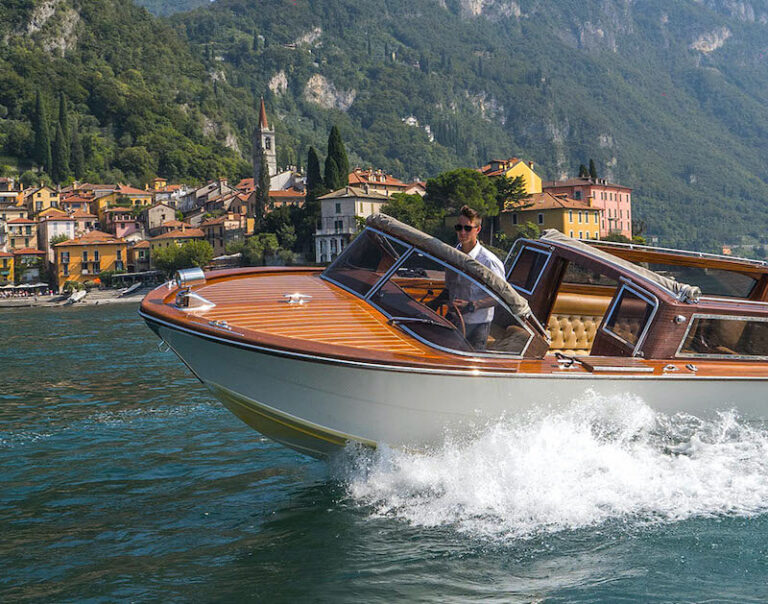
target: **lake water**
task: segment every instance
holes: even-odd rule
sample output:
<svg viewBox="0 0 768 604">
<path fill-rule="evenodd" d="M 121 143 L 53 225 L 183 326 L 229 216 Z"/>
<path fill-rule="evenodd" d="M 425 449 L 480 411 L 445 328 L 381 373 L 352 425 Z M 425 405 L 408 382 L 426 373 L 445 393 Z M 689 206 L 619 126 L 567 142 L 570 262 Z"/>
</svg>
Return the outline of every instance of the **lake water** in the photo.
<svg viewBox="0 0 768 604">
<path fill-rule="evenodd" d="M 239 422 L 207 393 L 172 354 L 159 351 L 156 338 L 140 321 L 133 305 L 0 311 L 0 600 L 68 602 L 261 600 L 271 602 L 437 602 L 768 601 L 768 428 L 726 412 L 714 422 L 658 415 L 630 395 L 612 401 L 588 397 L 561 414 L 499 421 L 474 440 L 450 443 L 424 457 L 383 449 L 373 453 L 350 452 L 329 463 L 310 459 L 268 441 Z"/>
</svg>

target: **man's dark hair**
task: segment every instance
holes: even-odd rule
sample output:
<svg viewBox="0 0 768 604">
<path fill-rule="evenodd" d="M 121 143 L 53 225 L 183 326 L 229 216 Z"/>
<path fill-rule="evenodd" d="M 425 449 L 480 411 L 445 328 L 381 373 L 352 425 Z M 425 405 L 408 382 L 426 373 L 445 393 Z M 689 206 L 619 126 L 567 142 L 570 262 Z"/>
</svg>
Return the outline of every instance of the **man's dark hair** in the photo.
<svg viewBox="0 0 768 604">
<path fill-rule="evenodd" d="M 459 211 L 459 215 L 465 217 L 474 223 L 481 224 L 482 219 L 479 213 L 475 210 L 467 205 L 463 205 Z"/>
</svg>

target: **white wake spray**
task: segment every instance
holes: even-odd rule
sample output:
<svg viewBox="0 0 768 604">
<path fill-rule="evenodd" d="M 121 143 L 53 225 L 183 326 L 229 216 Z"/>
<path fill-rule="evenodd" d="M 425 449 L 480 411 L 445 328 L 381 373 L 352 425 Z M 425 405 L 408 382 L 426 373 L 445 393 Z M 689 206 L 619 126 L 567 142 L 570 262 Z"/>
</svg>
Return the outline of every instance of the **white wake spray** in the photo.
<svg viewBox="0 0 768 604">
<path fill-rule="evenodd" d="M 376 514 L 400 518 L 419 526 L 448 526 L 489 538 L 528 537 L 536 534 L 593 526 L 613 520 L 641 523 L 677 521 L 696 516 L 751 515 L 768 511 L 768 428 L 748 424 L 731 411 L 708 421 L 682 415 L 668 416 L 657 414 L 636 397 L 601 398 L 594 395 L 573 403 L 566 411 L 498 421 L 468 439 L 448 438 L 438 451 L 416 454 L 384 448 L 366 455 L 357 453 L 345 466 L 342 477 L 352 499 L 375 510 Z"/>
</svg>

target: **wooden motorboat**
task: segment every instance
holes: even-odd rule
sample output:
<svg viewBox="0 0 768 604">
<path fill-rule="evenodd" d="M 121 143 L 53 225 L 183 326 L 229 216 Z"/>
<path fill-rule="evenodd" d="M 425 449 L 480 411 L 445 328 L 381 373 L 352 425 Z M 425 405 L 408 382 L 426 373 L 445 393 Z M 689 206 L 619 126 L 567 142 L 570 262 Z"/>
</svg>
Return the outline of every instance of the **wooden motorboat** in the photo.
<svg viewBox="0 0 768 604">
<path fill-rule="evenodd" d="M 140 314 L 204 385 L 243 421 L 274 440 L 313 456 L 326 456 L 350 443 L 422 447 L 440 443 L 447 431 L 467 430 L 501 416 L 566 405 L 588 394 L 611 397 L 632 393 L 660 412 L 705 415 L 734 408 L 747 417 L 768 417 L 768 266 L 762 262 L 673 250 L 575 240 L 550 230 L 537 240 L 519 240 L 506 259 L 506 281 L 458 250 L 382 214 L 370 216 L 366 228 L 327 269 L 258 267 L 204 272 L 197 268 L 179 272 L 175 280 L 153 290 L 142 302 Z M 466 333 L 477 326 L 478 318 L 490 324 L 484 341 L 470 344 Z M 458 299 L 457 291 L 471 292 L 472 300 Z"/>
</svg>

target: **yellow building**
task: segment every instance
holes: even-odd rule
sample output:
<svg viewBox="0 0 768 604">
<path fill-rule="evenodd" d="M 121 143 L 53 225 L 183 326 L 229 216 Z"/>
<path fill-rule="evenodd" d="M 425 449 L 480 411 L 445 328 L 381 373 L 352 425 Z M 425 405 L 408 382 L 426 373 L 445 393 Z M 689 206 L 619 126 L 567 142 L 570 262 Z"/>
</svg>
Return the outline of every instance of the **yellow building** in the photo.
<svg viewBox="0 0 768 604">
<path fill-rule="evenodd" d="M 124 270 L 127 260 L 127 242 L 122 239 L 100 231 L 92 231 L 78 238 L 60 243 L 55 245 L 55 272 L 58 289 L 62 290 L 66 281 L 76 281 L 81 283 L 96 279 L 100 272 L 107 270 L 111 271 Z"/>
<path fill-rule="evenodd" d="M 23 218 L 19 218 L 6 221 L 6 227 L 8 242 L 7 246 L 10 251 L 21 249 L 36 249 L 38 245 L 37 234 L 37 222 L 35 221 Z"/>
<path fill-rule="evenodd" d="M 205 234 L 201 229 L 195 228 L 186 228 L 184 229 L 179 229 L 164 233 L 149 240 L 150 246 L 150 264 L 153 269 L 154 265 L 154 253 L 159 249 L 168 247 L 172 245 L 180 246 L 189 241 L 201 240 L 205 240 Z"/>
<path fill-rule="evenodd" d="M 529 194 L 542 193 L 542 180 L 533 169 L 533 161 L 526 162 L 518 158 L 511 158 L 506 160 L 492 160 L 486 165 L 479 170 L 486 176 L 504 176 L 509 179 L 513 179 L 519 176 L 523 177 L 525 184 L 526 192 Z"/>
<path fill-rule="evenodd" d="M 130 204 L 134 207 L 150 206 L 152 204 L 154 195 L 153 191 L 143 190 L 124 185 L 118 185 L 116 192 L 119 198 L 130 200 Z"/>
<path fill-rule="evenodd" d="M 524 202 L 521 209 L 501 212 L 499 219 L 500 230 L 509 236 L 515 235 L 519 230 L 529 222 L 535 225 L 542 231 L 553 228 L 571 237 L 582 239 L 599 239 L 602 208 L 591 206 L 588 201 L 575 200 L 564 195 L 554 195 L 546 192 L 534 194 Z"/>
<path fill-rule="evenodd" d="M 60 196 L 59 191 L 45 185 L 25 193 L 24 204 L 30 215 L 38 213 L 51 207 L 58 208 Z"/>
<path fill-rule="evenodd" d="M 0 251 L 0 285 L 13 284 L 14 282 L 14 257 L 12 253 L 4 252 Z"/>
<path fill-rule="evenodd" d="M 90 203 L 90 213 L 97 216 L 98 220 L 103 223 L 104 217 L 103 212 L 109 207 L 116 205 L 118 195 L 116 191 L 112 191 L 112 192 L 99 195 L 94 198 Z"/>
</svg>

